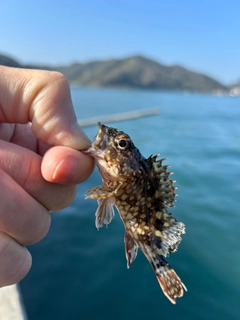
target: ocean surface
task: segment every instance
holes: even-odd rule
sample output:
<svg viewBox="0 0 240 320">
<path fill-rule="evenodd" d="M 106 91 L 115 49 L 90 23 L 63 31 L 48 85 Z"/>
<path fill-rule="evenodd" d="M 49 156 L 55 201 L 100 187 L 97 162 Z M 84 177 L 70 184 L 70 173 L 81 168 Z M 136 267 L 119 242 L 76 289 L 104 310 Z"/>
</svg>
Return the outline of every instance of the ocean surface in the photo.
<svg viewBox="0 0 240 320">
<path fill-rule="evenodd" d="M 202 319 L 221 320 L 240 319 L 240 98 L 222 97 L 207 95 L 134 90 L 118 90 L 79 88 L 72 88 L 73 103 L 79 119 L 139 109 L 159 107 L 160 114 L 156 116 L 109 124 L 129 134 L 144 156 L 158 153 L 169 159 L 164 163 L 171 165 L 179 195 L 175 207 L 170 210 L 177 219 L 185 223 L 186 231 L 178 250 L 168 260 L 181 278 L 188 290 L 182 298 L 178 299 L 176 305 L 172 305 L 162 293 L 150 265 L 140 251 L 131 268 L 127 269 L 123 243 L 124 230 L 121 220 L 117 214 L 109 226 L 96 231 L 95 222 L 96 200 L 84 200 L 84 194 L 88 188 L 101 184 L 100 177 L 96 169 L 88 180 L 79 186 L 76 198 L 71 206 L 57 213 L 52 214 L 52 227 L 47 237 L 39 244 L 29 247 L 33 257 L 33 266 L 30 272 L 20 284 L 29 320 L 72 320 L 76 319 L 89 320 L 157 320 L 175 320 Z M 84 130 L 91 139 L 97 134 L 97 127 L 89 127 Z"/>
</svg>

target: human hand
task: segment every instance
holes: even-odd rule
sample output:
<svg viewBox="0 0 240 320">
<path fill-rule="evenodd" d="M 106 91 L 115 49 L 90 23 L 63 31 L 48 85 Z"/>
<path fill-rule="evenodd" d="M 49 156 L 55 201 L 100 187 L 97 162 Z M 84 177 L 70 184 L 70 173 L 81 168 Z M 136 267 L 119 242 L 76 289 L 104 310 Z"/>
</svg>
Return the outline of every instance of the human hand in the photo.
<svg viewBox="0 0 240 320">
<path fill-rule="evenodd" d="M 27 273 L 31 266 L 31 256 L 25 246 L 37 243 L 47 234 L 50 226 L 50 211 L 57 211 L 69 205 L 74 199 L 76 192 L 76 184 L 82 182 L 89 177 L 93 169 L 93 162 L 90 157 L 78 151 L 90 147 L 90 142 L 78 125 L 71 101 L 69 85 L 63 75 L 53 72 L 34 70 L 17 69 L 0 66 L 0 262 L 0 287 L 19 282 Z"/>
</svg>

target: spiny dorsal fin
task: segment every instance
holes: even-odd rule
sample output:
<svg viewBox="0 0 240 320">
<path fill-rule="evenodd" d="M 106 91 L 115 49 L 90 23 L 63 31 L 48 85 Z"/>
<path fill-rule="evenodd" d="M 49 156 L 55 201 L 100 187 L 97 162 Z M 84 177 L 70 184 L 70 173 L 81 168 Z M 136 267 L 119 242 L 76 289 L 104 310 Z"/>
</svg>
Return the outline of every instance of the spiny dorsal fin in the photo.
<svg viewBox="0 0 240 320">
<path fill-rule="evenodd" d="M 157 156 L 150 156 L 147 160 L 151 167 L 151 171 L 154 178 L 155 177 L 157 181 L 158 185 L 158 190 L 160 194 L 161 199 L 162 199 L 164 204 L 169 207 L 172 207 L 175 200 L 175 195 L 176 197 L 175 190 L 178 189 L 172 185 L 177 181 L 173 180 L 170 180 L 169 177 L 174 172 L 167 172 L 167 170 L 170 166 L 164 166 L 163 167 L 162 162 L 167 159 L 165 158 L 157 160 L 157 158 L 161 155 L 159 154 L 155 155 Z"/>
</svg>

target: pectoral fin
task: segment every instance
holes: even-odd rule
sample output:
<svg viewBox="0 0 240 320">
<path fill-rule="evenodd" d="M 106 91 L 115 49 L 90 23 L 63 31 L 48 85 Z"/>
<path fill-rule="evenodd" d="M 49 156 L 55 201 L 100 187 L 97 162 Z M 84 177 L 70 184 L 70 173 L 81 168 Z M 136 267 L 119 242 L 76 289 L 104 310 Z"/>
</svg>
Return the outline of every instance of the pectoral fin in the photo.
<svg viewBox="0 0 240 320">
<path fill-rule="evenodd" d="M 97 186 L 89 189 L 88 190 L 85 197 L 88 198 L 95 198 L 104 199 L 109 197 L 113 194 L 115 193 L 115 189 L 104 186 Z"/>
<path fill-rule="evenodd" d="M 131 264 L 132 264 L 135 259 L 137 255 L 138 249 L 138 245 L 136 244 L 135 243 L 132 237 L 126 232 L 124 237 L 125 247 L 125 251 L 127 262 L 127 268 L 129 268 Z"/>
<path fill-rule="evenodd" d="M 104 199 L 99 199 L 98 202 L 98 208 L 95 215 L 96 217 L 95 224 L 97 229 L 98 229 L 104 225 L 108 225 L 111 221 L 115 214 L 114 211 L 114 207 L 113 209 L 114 203 L 112 197 Z"/>
<path fill-rule="evenodd" d="M 117 192 L 121 185 L 120 183 L 119 185 L 115 187 L 99 186 L 94 187 L 89 189 L 88 190 L 85 196 L 86 200 L 88 198 L 93 198 L 104 199 L 112 196 Z"/>
</svg>

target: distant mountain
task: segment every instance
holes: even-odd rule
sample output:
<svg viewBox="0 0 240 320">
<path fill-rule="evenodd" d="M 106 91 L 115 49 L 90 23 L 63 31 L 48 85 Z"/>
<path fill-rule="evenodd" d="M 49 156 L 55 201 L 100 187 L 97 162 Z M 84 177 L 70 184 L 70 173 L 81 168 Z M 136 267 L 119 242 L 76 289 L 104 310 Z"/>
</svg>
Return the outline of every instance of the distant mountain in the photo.
<svg viewBox="0 0 240 320">
<path fill-rule="evenodd" d="M 8 56 L 1 54 L 0 55 L 0 65 L 9 66 L 9 67 L 24 68 L 34 69 L 51 70 L 56 70 L 53 67 L 49 66 L 38 65 L 26 64 L 22 64 L 16 60 Z"/>
<path fill-rule="evenodd" d="M 228 86 L 229 88 L 240 87 L 240 80 L 238 81 L 237 82 L 232 84 Z"/>
<path fill-rule="evenodd" d="M 2 65 L 12 67 L 21 67 L 21 64 L 19 63 L 15 60 L 7 56 L 0 54 L 0 65 Z"/>
<path fill-rule="evenodd" d="M 142 56 L 133 56 L 123 59 L 114 59 L 103 61 L 93 61 L 85 63 L 75 63 L 68 66 L 58 66 L 54 67 L 48 66 L 44 66 L 22 65 L 22 67 L 34 68 L 51 70 L 55 70 L 63 73 L 68 79 L 70 83 L 74 85 L 85 86 L 132 88 L 153 89 L 198 91 L 196 92 L 210 92 L 216 90 L 226 91 L 227 87 L 212 78 L 200 73 L 190 71 L 178 65 L 170 66 L 163 65 L 155 61 Z M 0 54 L 0 64 L 9 65 L 8 63 L 14 64 L 14 60 Z M 17 67 L 21 66 L 15 61 Z"/>
<path fill-rule="evenodd" d="M 240 79 L 239 81 L 235 83 L 228 86 L 229 90 L 229 94 L 232 96 L 240 96 Z"/>
</svg>

